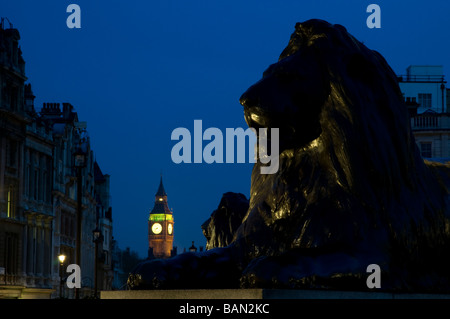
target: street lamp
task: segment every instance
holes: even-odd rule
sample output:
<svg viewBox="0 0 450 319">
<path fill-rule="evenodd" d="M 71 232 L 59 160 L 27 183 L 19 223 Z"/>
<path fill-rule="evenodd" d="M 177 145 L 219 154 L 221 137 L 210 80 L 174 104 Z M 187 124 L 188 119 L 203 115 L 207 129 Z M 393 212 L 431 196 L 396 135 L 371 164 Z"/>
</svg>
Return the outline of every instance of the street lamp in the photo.
<svg viewBox="0 0 450 319">
<path fill-rule="evenodd" d="M 81 234 L 82 212 L 82 170 L 86 165 L 86 153 L 82 150 L 80 145 L 74 154 L 74 165 L 77 171 L 77 226 L 76 249 L 76 264 L 81 267 Z M 79 300 L 79 288 L 75 288 L 75 298 Z"/>
<path fill-rule="evenodd" d="M 62 294 L 63 290 L 63 267 L 66 256 L 64 254 L 60 254 L 58 257 L 58 258 L 60 262 L 60 271 L 59 269 L 60 277 L 60 298 L 64 297 L 63 296 Z"/>
<path fill-rule="evenodd" d="M 94 250 L 94 262 L 95 266 L 94 273 L 94 298 L 97 298 L 97 291 L 98 285 L 97 287 L 98 276 L 97 278 L 98 270 L 98 244 L 101 240 L 102 238 L 101 230 L 97 227 L 93 230 L 93 234 Z"/>
</svg>

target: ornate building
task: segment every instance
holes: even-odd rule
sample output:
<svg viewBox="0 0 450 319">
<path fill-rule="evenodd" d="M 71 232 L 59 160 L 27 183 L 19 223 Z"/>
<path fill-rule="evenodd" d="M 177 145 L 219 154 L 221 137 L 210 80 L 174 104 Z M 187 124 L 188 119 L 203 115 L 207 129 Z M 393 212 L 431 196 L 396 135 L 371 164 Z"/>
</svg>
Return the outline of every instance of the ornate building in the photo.
<svg viewBox="0 0 450 319">
<path fill-rule="evenodd" d="M 80 122 L 77 114 L 70 103 L 62 103 L 63 109 L 60 103 L 44 103 L 40 113 L 40 119 L 45 122 L 52 132 L 54 146 L 53 155 L 53 179 L 51 183 L 52 189 L 52 199 L 53 215 L 55 220 L 53 234 L 54 238 L 53 249 L 53 257 L 62 254 L 66 256 L 65 265 L 76 264 L 80 261 L 82 285 L 81 296 L 89 295 L 94 287 L 95 267 L 95 244 L 93 240 L 93 231 L 97 226 L 99 205 L 95 181 L 95 166 L 94 153 L 90 147 L 90 139 L 87 132 L 87 126 L 85 122 Z M 78 191 L 81 190 L 80 198 L 81 208 L 81 234 L 80 243 L 81 247 L 80 258 L 76 256 L 77 241 Z M 81 150 L 85 156 L 83 167 L 77 168 L 75 164 L 75 153 Z M 57 282 L 59 277 L 59 263 L 53 263 L 53 273 Z M 74 290 L 64 289 L 64 297 L 73 297 Z"/>
<path fill-rule="evenodd" d="M 19 31 L 11 26 L 6 30 L 3 18 L 0 27 L 0 218 L 0 296 L 17 297 L 23 298 L 48 296 L 52 291 L 52 243 L 53 215 L 51 198 L 52 158 L 53 144 L 50 132 L 43 122 L 39 121 L 33 105 L 34 98 L 30 85 L 25 85 L 25 64 L 18 42 L 20 38 Z"/>
<path fill-rule="evenodd" d="M 114 274 L 114 262 L 113 258 L 115 246 L 113 235 L 112 210 L 110 192 L 110 174 L 103 174 L 98 163 L 94 161 L 94 173 L 96 202 L 96 227 L 102 232 L 98 244 L 97 261 L 97 285 L 99 290 L 110 290 L 113 288 Z"/>
<path fill-rule="evenodd" d="M 81 235 L 80 246 L 82 287 L 80 297 L 91 295 L 97 278 L 98 289 L 111 289 L 111 264 L 112 220 L 109 196 L 109 176 L 102 173 L 91 149 L 85 123 L 78 120 L 78 116 L 69 103 L 62 103 L 62 111 L 59 103 L 45 103 L 39 114 L 35 111 L 34 102 L 35 97 L 30 84 L 26 84 L 25 65 L 18 43 L 20 36 L 18 30 L 11 27 L 6 29 L 2 18 L 0 28 L 0 298 L 39 298 L 59 295 L 60 277 L 58 254 L 66 255 L 65 265 L 76 263 L 76 247 L 78 206 L 81 212 Z M 85 165 L 81 168 L 75 168 L 75 153 L 81 149 L 85 155 Z M 93 230 L 101 230 L 100 241 L 93 243 Z M 73 296 L 73 290 L 65 289 L 65 297 Z M 102 246 L 95 257 L 95 244 Z M 77 205 L 78 193 L 81 204 Z"/>
<path fill-rule="evenodd" d="M 410 115 L 411 127 L 418 147 L 421 153 L 422 157 L 436 161 L 446 162 L 450 160 L 450 127 L 449 100 L 447 97 L 450 91 L 446 87 L 446 82 L 443 71 L 443 66 L 439 65 L 412 65 L 407 68 L 407 74 L 398 76 L 400 88 L 404 96 Z"/>
<path fill-rule="evenodd" d="M 149 215 L 148 226 L 149 258 L 168 258 L 177 253 L 173 248 L 174 224 L 174 220 L 172 212 L 168 206 L 167 197 L 161 177 L 160 184 L 155 197 L 155 204 Z"/>
</svg>

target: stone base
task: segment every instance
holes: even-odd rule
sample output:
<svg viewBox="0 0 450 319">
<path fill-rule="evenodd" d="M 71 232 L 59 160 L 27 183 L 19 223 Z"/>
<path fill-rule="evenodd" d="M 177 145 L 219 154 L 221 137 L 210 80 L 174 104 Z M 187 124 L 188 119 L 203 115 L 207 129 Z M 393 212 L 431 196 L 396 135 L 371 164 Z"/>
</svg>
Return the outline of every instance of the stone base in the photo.
<svg viewBox="0 0 450 319">
<path fill-rule="evenodd" d="M 432 294 L 410 293 L 396 293 L 369 291 L 365 292 L 361 291 L 341 291 L 319 290 L 288 290 L 266 289 L 205 289 L 193 290 L 188 289 L 184 290 L 137 290 L 115 291 L 100 291 L 100 299 L 204 299 L 298 299 L 450 299 L 450 294 Z"/>
<path fill-rule="evenodd" d="M 54 289 L 34 288 L 28 288 L 24 286 L 0 285 L 0 299 L 50 299 L 52 294 L 56 291 Z"/>
</svg>

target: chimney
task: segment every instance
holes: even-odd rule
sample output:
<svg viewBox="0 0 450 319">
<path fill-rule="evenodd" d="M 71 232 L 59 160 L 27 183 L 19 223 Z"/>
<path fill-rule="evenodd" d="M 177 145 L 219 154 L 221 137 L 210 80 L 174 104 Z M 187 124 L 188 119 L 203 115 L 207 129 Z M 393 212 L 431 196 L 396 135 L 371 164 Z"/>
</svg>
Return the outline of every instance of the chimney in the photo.
<svg viewBox="0 0 450 319">
<path fill-rule="evenodd" d="M 68 119 L 73 110 L 73 106 L 69 103 L 65 102 L 64 104 L 63 102 L 63 117 L 66 119 Z"/>
<path fill-rule="evenodd" d="M 59 103 L 43 103 L 43 106 L 40 113 L 41 113 L 41 115 L 46 117 L 47 118 L 59 118 L 61 114 L 60 105 Z"/>
</svg>

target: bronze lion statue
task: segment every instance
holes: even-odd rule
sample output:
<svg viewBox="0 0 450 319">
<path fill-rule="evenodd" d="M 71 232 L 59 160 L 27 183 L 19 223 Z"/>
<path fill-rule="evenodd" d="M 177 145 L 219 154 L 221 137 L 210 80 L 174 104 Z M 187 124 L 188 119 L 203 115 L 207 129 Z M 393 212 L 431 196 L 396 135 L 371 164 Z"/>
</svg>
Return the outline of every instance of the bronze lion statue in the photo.
<svg viewBox="0 0 450 319">
<path fill-rule="evenodd" d="M 138 265 L 129 278 L 129 288 L 134 289 L 175 288 L 228 288 L 237 287 L 355 289 L 366 290 L 367 265 L 378 264 L 381 270 L 381 289 L 404 291 L 450 291 L 449 195 L 450 169 L 445 165 L 423 161 L 412 134 L 407 110 L 394 72 L 379 53 L 369 49 L 346 31 L 345 27 L 320 20 L 309 20 L 297 24 L 287 46 L 280 55 L 278 62 L 268 67 L 261 79 L 247 90 L 240 98 L 247 124 L 254 128 L 279 128 L 279 169 L 277 173 L 264 175 L 260 173 L 261 162 L 257 161 L 253 169 L 248 209 L 242 214 L 242 223 L 231 231 L 221 223 L 204 225 L 204 230 L 213 231 L 215 238 L 233 238 L 224 248 L 210 243 L 206 252 L 182 254 L 167 260 L 147 261 Z M 226 236 L 219 237 L 221 230 Z"/>
</svg>

